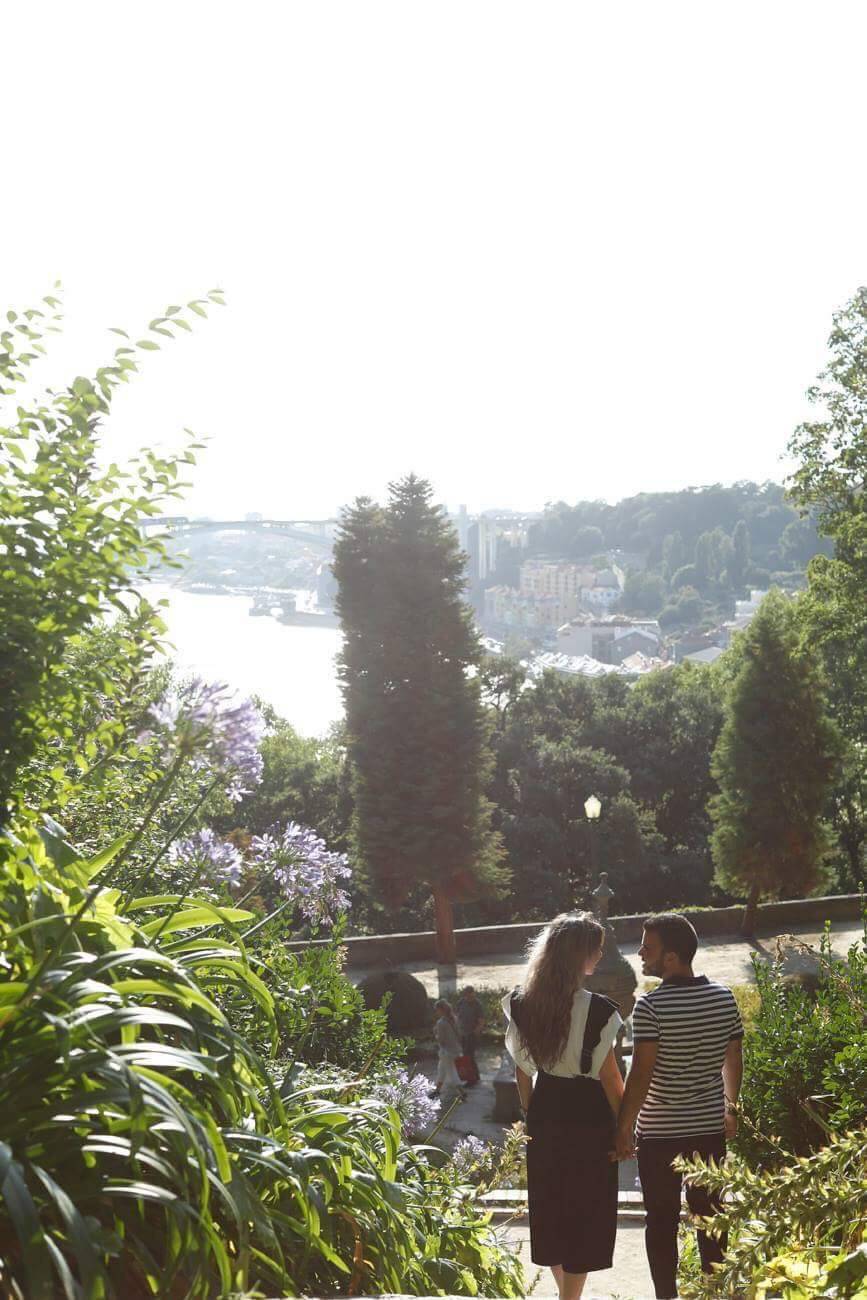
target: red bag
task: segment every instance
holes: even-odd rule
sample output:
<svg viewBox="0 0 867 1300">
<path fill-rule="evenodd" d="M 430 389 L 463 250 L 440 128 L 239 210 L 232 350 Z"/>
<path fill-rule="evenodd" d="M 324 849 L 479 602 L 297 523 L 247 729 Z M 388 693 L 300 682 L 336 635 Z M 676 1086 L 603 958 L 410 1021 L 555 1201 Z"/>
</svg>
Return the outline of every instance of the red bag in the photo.
<svg viewBox="0 0 867 1300">
<path fill-rule="evenodd" d="M 455 1066 L 458 1074 L 463 1083 L 474 1084 L 478 1082 L 480 1077 L 477 1066 L 473 1058 L 468 1055 L 462 1055 L 455 1058 Z"/>
</svg>

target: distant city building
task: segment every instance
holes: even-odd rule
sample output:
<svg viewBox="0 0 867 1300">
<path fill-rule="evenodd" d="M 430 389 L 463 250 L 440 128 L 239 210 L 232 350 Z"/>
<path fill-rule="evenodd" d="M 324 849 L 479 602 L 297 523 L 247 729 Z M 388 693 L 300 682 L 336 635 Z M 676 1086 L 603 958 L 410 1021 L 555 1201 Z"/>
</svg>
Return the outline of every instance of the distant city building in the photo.
<svg viewBox="0 0 867 1300">
<path fill-rule="evenodd" d="M 562 603 L 554 596 L 528 597 L 513 588 L 495 585 L 484 590 L 484 620 L 486 625 L 500 628 L 521 629 L 535 632 L 554 631 L 561 621 Z"/>
<path fill-rule="evenodd" d="M 489 623 L 505 627 L 521 627 L 529 629 L 554 629 L 578 617 L 583 610 L 606 612 L 621 597 L 621 574 L 614 566 L 598 571 L 590 564 L 581 564 L 534 557 L 521 563 L 517 588 L 500 586 L 485 595 L 483 617 Z M 508 540 L 511 545 L 524 545 L 527 537 L 522 527 L 518 530 L 500 529 L 500 541 Z M 591 653 L 588 647 L 578 653 Z"/>
<path fill-rule="evenodd" d="M 592 582 L 582 587 L 580 591 L 580 601 L 585 608 L 609 610 L 619 601 L 622 594 L 623 585 L 620 576 L 614 568 L 609 568 L 594 573 Z"/>
<path fill-rule="evenodd" d="M 675 662 L 680 663 L 689 654 L 718 645 L 720 634 L 720 630 L 711 631 L 689 630 L 673 642 L 673 653 Z"/>
<path fill-rule="evenodd" d="M 655 619 L 639 620 L 623 615 L 611 615 L 601 618 L 593 618 L 583 614 L 559 627 L 557 633 L 557 652 L 569 655 L 588 655 L 600 661 L 615 664 L 634 653 L 639 652 L 652 656 L 657 655 L 661 639 L 659 624 Z"/>
<path fill-rule="evenodd" d="M 702 649 L 691 652 L 682 656 L 681 662 L 692 662 L 702 664 L 711 664 L 726 652 L 723 648 L 717 645 L 713 645 Z"/>
<path fill-rule="evenodd" d="M 562 601 L 573 599 L 577 609 L 581 588 L 594 585 L 597 573 L 592 566 L 558 562 L 540 559 L 530 559 L 521 564 L 519 589 L 522 596 L 537 597 L 553 596 Z"/>
<path fill-rule="evenodd" d="M 568 677 L 600 677 L 613 674 L 618 676 L 634 678 L 669 667 L 662 659 L 648 657 L 639 653 L 632 655 L 624 664 L 613 664 L 604 662 L 587 655 L 571 656 L 556 652 L 547 652 L 535 656 L 530 665 L 531 675 L 538 676 L 546 670 L 552 670 Z"/>
<path fill-rule="evenodd" d="M 467 574 L 471 590 L 492 580 L 503 553 L 512 548 L 525 548 L 528 543 L 530 517 L 508 514 L 501 517 L 493 514 L 484 514 L 471 518 L 462 504 L 451 518 L 457 532 L 459 543 L 468 557 Z"/>
</svg>

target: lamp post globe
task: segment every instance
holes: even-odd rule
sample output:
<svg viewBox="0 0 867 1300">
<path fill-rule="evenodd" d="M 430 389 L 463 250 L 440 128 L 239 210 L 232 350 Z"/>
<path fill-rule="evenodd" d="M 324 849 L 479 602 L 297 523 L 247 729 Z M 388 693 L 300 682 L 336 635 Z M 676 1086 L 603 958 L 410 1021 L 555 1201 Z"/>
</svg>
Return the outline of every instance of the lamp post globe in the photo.
<svg viewBox="0 0 867 1300">
<path fill-rule="evenodd" d="M 586 800 L 584 804 L 585 814 L 590 821 L 596 821 L 600 817 L 602 804 L 596 795 L 590 795 Z"/>
</svg>

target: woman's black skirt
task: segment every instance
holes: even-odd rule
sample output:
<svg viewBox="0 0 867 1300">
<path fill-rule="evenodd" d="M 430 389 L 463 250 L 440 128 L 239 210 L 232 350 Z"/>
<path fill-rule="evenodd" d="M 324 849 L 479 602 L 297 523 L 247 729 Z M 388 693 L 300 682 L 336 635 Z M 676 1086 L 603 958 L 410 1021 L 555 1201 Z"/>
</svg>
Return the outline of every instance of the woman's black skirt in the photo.
<svg viewBox="0 0 867 1300">
<path fill-rule="evenodd" d="M 615 1120 L 600 1082 L 585 1076 L 562 1078 L 539 1071 L 527 1115 L 527 1160 L 531 1253 L 533 1263 L 549 1266 L 560 1265 L 569 1273 L 594 1272 L 612 1267 L 617 1218 L 618 1164 L 609 1157 L 614 1145 Z"/>
</svg>

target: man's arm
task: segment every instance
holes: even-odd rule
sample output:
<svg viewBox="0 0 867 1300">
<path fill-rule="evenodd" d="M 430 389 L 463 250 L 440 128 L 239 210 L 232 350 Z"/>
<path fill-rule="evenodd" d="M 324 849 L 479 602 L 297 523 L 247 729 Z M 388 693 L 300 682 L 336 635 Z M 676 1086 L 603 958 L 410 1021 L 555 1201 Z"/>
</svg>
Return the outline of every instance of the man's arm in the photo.
<svg viewBox="0 0 867 1300">
<path fill-rule="evenodd" d="M 518 1066 L 516 1066 L 515 1073 L 521 1106 L 526 1115 L 532 1095 L 533 1087 L 532 1078 Z"/>
<path fill-rule="evenodd" d="M 738 1037 L 730 1040 L 727 1046 L 722 1069 L 725 1098 L 725 1133 L 727 1138 L 733 1138 L 737 1131 L 737 1116 L 736 1107 L 740 1091 L 743 1073 L 742 1039 Z"/>
<path fill-rule="evenodd" d="M 658 1045 L 657 1041 L 642 1041 L 634 1044 L 633 1056 L 628 1075 L 623 1099 L 620 1108 L 618 1119 L 615 1148 L 617 1159 L 627 1159 L 633 1154 L 634 1148 L 633 1132 L 635 1121 L 649 1089 L 657 1057 Z"/>
</svg>

